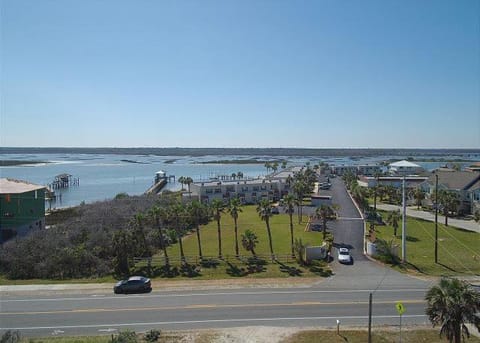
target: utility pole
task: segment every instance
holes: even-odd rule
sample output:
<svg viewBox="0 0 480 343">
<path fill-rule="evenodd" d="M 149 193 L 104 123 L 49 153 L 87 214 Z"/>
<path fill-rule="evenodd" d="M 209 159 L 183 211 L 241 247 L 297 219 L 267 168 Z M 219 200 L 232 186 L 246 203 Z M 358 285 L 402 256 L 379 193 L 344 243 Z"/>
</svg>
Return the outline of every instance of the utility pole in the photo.
<svg viewBox="0 0 480 343">
<path fill-rule="evenodd" d="M 406 264 L 406 203 L 405 186 L 405 182 L 406 178 L 404 174 L 403 178 L 402 189 L 402 205 L 403 209 L 402 218 L 402 262 Z"/>
<path fill-rule="evenodd" d="M 435 177 L 435 249 L 434 253 L 435 259 L 435 263 L 438 263 L 438 175 L 436 172 Z"/>
<path fill-rule="evenodd" d="M 371 343 L 372 341 L 371 336 L 371 332 L 372 314 L 372 293 L 370 293 L 369 296 L 369 308 L 368 325 L 368 343 Z"/>
</svg>

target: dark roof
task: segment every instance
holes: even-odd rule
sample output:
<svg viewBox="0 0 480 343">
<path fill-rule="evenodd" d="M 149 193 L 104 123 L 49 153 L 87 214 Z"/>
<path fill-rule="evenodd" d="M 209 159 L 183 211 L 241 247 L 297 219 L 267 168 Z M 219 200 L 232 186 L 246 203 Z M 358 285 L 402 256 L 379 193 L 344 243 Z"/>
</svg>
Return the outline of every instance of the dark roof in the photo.
<svg viewBox="0 0 480 343">
<path fill-rule="evenodd" d="M 429 177 L 428 182 L 430 184 L 435 184 L 435 174 L 439 175 L 438 176 L 438 181 L 439 185 L 442 185 L 448 189 L 453 190 L 466 190 L 472 187 L 476 182 L 480 180 L 480 174 L 476 173 L 469 172 L 463 171 L 453 171 L 437 170 Z"/>
</svg>

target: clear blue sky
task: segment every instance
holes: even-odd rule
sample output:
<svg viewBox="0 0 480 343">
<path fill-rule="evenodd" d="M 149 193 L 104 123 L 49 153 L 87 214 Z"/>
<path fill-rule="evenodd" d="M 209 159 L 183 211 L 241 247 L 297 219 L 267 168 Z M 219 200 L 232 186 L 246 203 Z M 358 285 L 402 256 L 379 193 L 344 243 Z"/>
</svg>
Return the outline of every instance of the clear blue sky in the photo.
<svg viewBox="0 0 480 343">
<path fill-rule="evenodd" d="M 1 91 L 0 146 L 141 147 L 233 147 L 480 148 L 480 1 L 476 0 L 380 0 L 376 1 L 330 0 L 297 1 L 269 0 L 168 1 L 70 0 L 1 0 Z"/>
</svg>

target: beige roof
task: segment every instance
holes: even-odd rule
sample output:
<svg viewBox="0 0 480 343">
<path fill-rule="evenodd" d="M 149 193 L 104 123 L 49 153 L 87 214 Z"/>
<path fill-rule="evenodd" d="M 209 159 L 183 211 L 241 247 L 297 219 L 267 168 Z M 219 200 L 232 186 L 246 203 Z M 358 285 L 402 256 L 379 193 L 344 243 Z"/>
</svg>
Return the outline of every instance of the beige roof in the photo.
<svg viewBox="0 0 480 343">
<path fill-rule="evenodd" d="M 435 173 L 438 174 L 438 179 L 439 185 L 443 185 L 447 188 L 451 190 L 463 190 L 470 189 L 480 178 L 480 174 L 476 173 L 461 171 L 452 171 L 438 170 L 430 176 L 428 182 L 431 184 L 435 184 Z"/>
<path fill-rule="evenodd" d="M 47 188 L 44 186 L 38 185 L 31 183 L 25 181 L 7 178 L 0 178 L 0 194 L 15 194 L 28 192 L 40 189 Z"/>
</svg>

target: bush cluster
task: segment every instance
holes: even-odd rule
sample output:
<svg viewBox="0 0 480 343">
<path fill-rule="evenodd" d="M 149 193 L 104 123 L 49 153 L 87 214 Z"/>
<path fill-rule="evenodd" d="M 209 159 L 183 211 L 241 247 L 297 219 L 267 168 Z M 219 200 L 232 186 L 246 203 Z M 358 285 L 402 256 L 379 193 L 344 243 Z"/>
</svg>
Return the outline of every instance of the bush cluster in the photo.
<svg viewBox="0 0 480 343">
<path fill-rule="evenodd" d="M 105 276 L 113 273 L 115 269 L 115 258 L 119 253 L 114 243 L 118 232 L 135 232 L 134 217 L 139 213 L 143 213 L 155 205 L 166 206 L 175 201 L 173 194 L 165 196 L 133 196 L 121 197 L 108 201 L 79 206 L 73 211 L 68 209 L 69 215 L 61 220 L 54 220 L 55 224 L 44 230 L 33 232 L 27 236 L 9 241 L 0 246 L 0 273 L 11 279 L 28 279 L 32 278 L 53 279 L 61 279 Z M 145 224 L 142 228 L 145 239 L 143 243 L 153 250 L 158 249 L 159 245 L 158 232 L 153 224 L 148 222 L 149 218 L 146 215 Z M 140 256 L 143 252 L 131 251 L 129 256 Z"/>
</svg>

